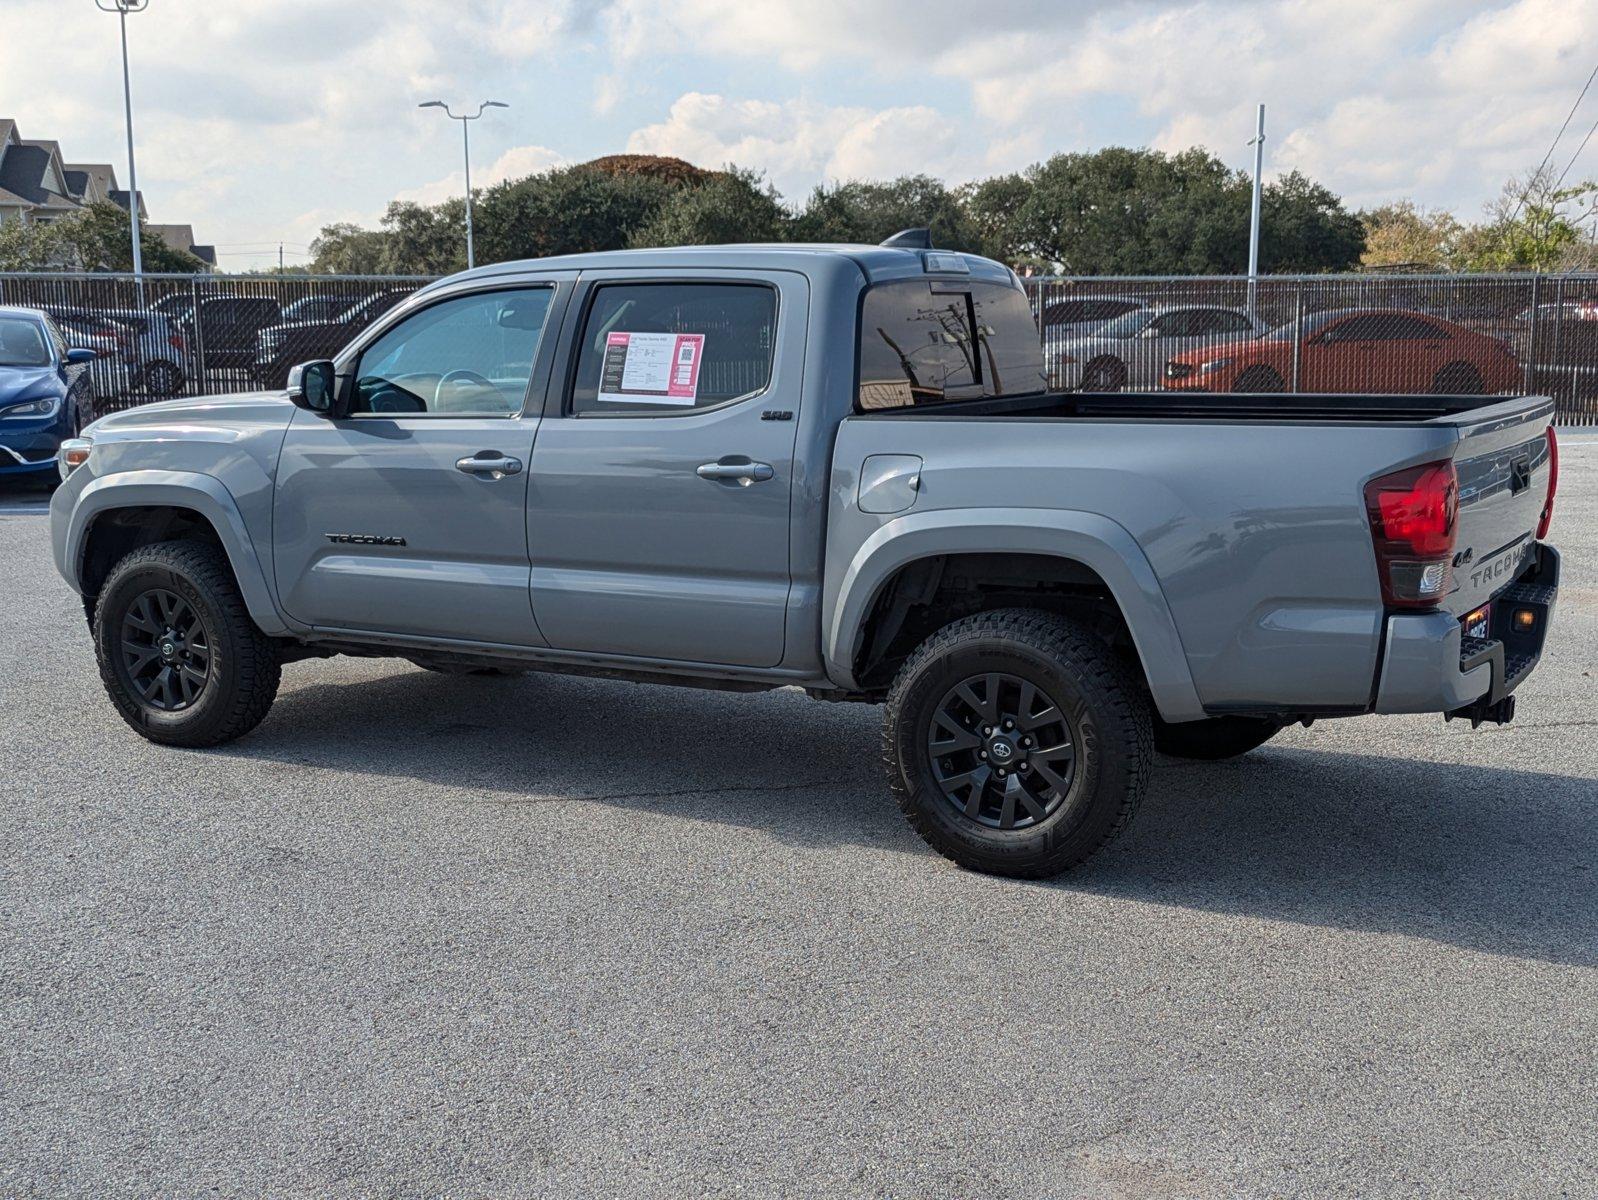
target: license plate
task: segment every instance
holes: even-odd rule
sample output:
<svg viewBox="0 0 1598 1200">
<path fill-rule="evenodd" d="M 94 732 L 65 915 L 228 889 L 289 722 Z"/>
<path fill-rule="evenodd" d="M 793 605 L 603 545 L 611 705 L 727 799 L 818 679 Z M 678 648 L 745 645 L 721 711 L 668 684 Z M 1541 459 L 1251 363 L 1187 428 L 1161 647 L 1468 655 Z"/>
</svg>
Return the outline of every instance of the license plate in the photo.
<svg viewBox="0 0 1598 1200">
<path fill-rule="evenodd" d="M 1475 610 L 1466 616 L 1464 635 L 1471 638 L 1488 639 L 1491 622 L 1490 617 L 1490 605 Z"/>
</svg>

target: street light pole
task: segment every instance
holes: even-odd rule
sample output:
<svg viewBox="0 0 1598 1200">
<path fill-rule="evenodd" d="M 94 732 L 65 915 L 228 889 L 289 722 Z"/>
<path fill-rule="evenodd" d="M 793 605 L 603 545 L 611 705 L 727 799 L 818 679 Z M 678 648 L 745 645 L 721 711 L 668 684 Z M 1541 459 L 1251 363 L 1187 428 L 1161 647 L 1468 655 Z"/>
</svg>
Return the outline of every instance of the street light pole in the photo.
<svg viewBox="0 0 1598 1200">
<path fill-rule="evenodd" d="M 465 199 L 466 241 L 468 270 L 475 266 L 472 193 L 470 171 L 469 122 L 480 118 L 487 108 L 505 108 L 509 106 L 500 101 L 483 101 L 475 114 L 455 115 L 444 102 L 436 100 L 418 104 L 420 108 L 442 108 L 448 117 L 461 122 L 463 138 L 463 153 L 466 195 Z"/>
<path fill-rule="evenodd" d="M 1257 115 L 1257 132 L 1250 144 L 1254 146 L 1255 154 L 1252 189 L 1250 238 L 1248 262 L 1248 310 L 1250 315 L 1257 318 L 1256 297 L 1261 219 L 1263 150 L 1265 138 L 1265 104 L 1258 104 Z"/>
<path fill-rule="evenodd" d="M 136 174 L 129 62 L 126 23 L 126 16 L 131 12 L 143 11 L 148 5 L 148 0 L 95 0 L 97 7 L 106 12 L 115 12 L 119 18 L 124 89 L 125 115 L 129 171 L 129 209 L 133 268 L 141 306 L 144 298 L 141 233 L 138 215 L 139 194 Z"/>
</svg>

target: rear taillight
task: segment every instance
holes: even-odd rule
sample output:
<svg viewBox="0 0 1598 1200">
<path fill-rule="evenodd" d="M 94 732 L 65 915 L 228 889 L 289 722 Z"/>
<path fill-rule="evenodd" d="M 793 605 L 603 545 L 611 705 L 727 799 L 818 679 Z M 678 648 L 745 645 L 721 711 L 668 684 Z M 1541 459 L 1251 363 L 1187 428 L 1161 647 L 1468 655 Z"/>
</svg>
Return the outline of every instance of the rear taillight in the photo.
<svg viewBox="0 0 1598 1200">
<path fill-rule="evenodd" d="M 1457 529 L 1458 476 L 1452 459 L 1410 468 L 1374 479 L 1365 486 L 1365 497 L 1384 601 L 1391 606 L 1409 608 L 1436 607 L 1449 590 Z"/>
<path fill-rule="evenodd" d="M 183 337 L 177 333 L 173 333 L 169 338 L 169 343 L 172 348 L 182 355 L 186 350 L 186 346 Z"/>
<path fill-rule="evenodd" d="M 1546 431 L 1548 450 L 1549 473 L 1545 503 L 1542 509 L 1536 534 L 1538 540 L 1544 539 L 1548 533 L 1553 512 L 1558 480 L 1558 445 L 1554 428 L 1551 424 Z"/>
</svg>

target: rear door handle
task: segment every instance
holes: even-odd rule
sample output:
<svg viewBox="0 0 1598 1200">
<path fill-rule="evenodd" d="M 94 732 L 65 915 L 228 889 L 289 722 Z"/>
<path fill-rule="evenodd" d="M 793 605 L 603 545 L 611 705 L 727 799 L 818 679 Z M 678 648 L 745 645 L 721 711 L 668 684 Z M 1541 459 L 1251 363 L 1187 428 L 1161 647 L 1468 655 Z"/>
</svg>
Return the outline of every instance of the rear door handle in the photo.
<svg viewBox="0 0 1598 1200">
<path fill-rule="evenodd" d="M 459 458 L 455 464 L 456 469 L 462 472 L 492 479 L 497 479 L 520 473 L 523 468 L 522 460 L 494 451 L 480 451 L 476 455 Z"/>
<path fill-rule="evenodd" d="M 769 464 L 741 458 L 726 458 L 717 462 L 701 464 L 696 470 L 696 474 L 703 479 L 726 482 L 746 487 L 749 483 L 770 480 L 774 475 L 774 468 Z"/>
</svg>

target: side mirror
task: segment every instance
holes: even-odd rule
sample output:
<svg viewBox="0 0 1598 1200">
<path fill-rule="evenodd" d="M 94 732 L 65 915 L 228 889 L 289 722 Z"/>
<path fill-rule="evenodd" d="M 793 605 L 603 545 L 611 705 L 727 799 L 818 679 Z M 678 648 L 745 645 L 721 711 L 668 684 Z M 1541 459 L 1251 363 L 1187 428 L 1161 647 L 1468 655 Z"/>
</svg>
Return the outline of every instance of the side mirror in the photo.
<svg viewBox="0 0 1598 1200">
<path fill-rule="evenodd" d="M 316 360 L 291 367 L 287 381 L 288 398 L 297 406 L 325 417 L 331 416 L 335 397 L 336 381 L 334 364 L 328 360 Z"/>
<path fill-rule="evenodd" d="M 97 352 L 90 348 L 75 347 L 68 349 L 65 358 L 66 364 L 77 365 L 85 364 L 97 359 Z"/>
</svg>

